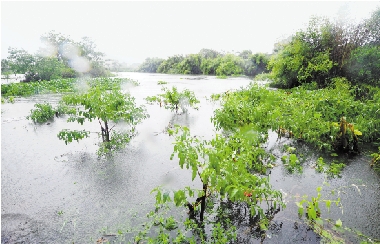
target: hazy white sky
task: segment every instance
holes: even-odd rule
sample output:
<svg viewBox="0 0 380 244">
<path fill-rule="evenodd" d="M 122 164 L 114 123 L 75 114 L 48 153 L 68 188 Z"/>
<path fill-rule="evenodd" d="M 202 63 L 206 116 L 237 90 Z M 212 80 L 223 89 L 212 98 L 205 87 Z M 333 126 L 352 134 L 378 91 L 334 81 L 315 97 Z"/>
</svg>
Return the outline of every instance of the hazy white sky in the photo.
<svg viewBox="0 0 380 244">
<path fill-rule="evenodd" d="M 369 18 L 371 13 L 380 5 L 379 1 L 336 2 L 324 1 L 313 2 L 267 1 L 250 1 L 236 2 L 214 1 L 207 2 L 199 1 L 181 2 L 141 1 L 137 2 L 129 1 L 106 2 L 102 1 L 66 1 L 62 2 L 52 1 L 35 2 L 31 1 L 1 1 L 1 59 L 8 56 L 8 47 L 22 48 L 34 54 L 41 44 L 40 36 L 52 30 L 71 37 L 75 42 L 86 36 L 90 37 L 97 45 L 97 50 L 105 53 L 107 57 L 130 63 L 135 62 L 141 62 L 148 57 L 156 57 L 165 58 L 177 54 L 197 53 L 203 48 L 208 48 L 220 51 L 241 51 L 247 49 L 256 52 L 264 52 L 271 53 L 275 42 L 287 37 L 305 26 L 312 15 L 325 16 L 335 19 L 343 17 L 357 21 L 364 18 Z"/>
</svg>

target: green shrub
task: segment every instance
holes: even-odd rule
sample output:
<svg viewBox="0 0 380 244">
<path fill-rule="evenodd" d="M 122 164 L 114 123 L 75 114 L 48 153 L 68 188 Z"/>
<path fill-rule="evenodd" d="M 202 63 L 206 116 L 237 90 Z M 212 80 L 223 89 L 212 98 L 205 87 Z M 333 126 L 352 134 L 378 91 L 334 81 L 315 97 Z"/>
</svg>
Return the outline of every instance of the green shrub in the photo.
<svg viewBox="0 0 380 244">
<path fill-rule="evenodd" d="M 27 115 L 27 119 L 31 119 L 34 123 L 43 123 L 49 120 L 54 118 L 55 113 L 56 113 L 51 104 L 47 103 L 42 104 L 38 103 L 33 106 L 37 108 L 30 111 L 31 113 L 28 117 Z"/>
</svg>

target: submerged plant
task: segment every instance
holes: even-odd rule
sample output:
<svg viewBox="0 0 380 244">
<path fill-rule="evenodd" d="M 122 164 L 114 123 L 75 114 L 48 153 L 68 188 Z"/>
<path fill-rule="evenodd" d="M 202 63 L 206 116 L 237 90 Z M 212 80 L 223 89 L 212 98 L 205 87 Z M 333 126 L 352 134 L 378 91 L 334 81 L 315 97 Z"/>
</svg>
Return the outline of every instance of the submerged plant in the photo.
<svg viewBox="0 0 380 244">
<path fill-rule="evenodd" d="M 303 196 L 301 201 L 297 202 L 299 217 L 302 218 L 305 216 L 306 220 L 305 219 L 306 224 L 312 228 L 314 232 L 318 234 L 322 239 L 321 243 L 346 243 L 345 235 L 342 235 L 346 232 L 354 234 L 360 243 L 379 243 L 380 240 L 378 240 L 366 236 L 359 231 L 343 226 L 343 222 L 339 219 L 335 221 L 328 218 L 322 218 L 322 211 L 321 209 L 324 205 L 329 213 L 332 204 L 342 209 L 342 215 L 343 213 L 343 207 L 341 203 L 340 197 L 337 197 L 336 200 L 324 199 L 323 200 L 321 192 L 323 187 L 319 186 L 321 187 L 317 187 L 317 196 L 313 197 L 309 200 L 309 196 Z M 330 194 L 335 194 L 336 191 L 340 192 L 340 188 L 344 188 L 347 186 L 338 188 L 337 190 L 332 190 Z M 360 195 L 359 186 L 353 184 L 350 186 L 356 187 Z"/>
<path fill-rule="evenodd" d="M 169 109 L 178 113 L 179 108 L 180 108 L 185 112 L 187 111 L 187 107 L 189 106 L 194 108 L 197 109 L 196 105 L 200 102 L 195 96 L 193 92 L 187 89 L 184 90 L 180 92 L 178 90 L 174 85 L 171 90 L 165 87 L 162 88 L 163 94 L 160 94 L 156 96 L 148 96 L 145 100 L 151 103 L 156 102 L 160 104 L 161 107 L 162 105 L 167 109 Z"/>
<path fill-rule="evenodd" d="M 135 131 L 135 125 L 139 123 L 144 119 L 148 117 L 143 107 L 135 106 L 134 98 L 127 94 L 122 93 L 118 88 L 114 88 L 111 90 L 106 90 L 107 87 L 100 84 L 90 88 L 87 92 L 80 94 L 70 94 L 66 95 L 62 98 L 65 104 L 71 106 L 81 106 L 76 109 L 76 113 L 71 115 L 67 121 L 70 122 L 76 122 L 83 125 L 85 121 L 90 121 L 97 120 L 100 126 L 100 133 L 103 143 L 100 147 L 100 154 L 108 152 L 120 148 L 129 142 Z M 64 140 L 66 145 L 70 138 L 81 139 L 89 134 L 86 132 L 77 132 L 73 134 L 70 130 L 63 130 L 58 135 L 59 139 Z M 121 121 L 126 123 L 132 128 L 124 134 L 114 132 L 113 130 L 116 125 L 116 123 Z M 114 124 L 110 125 L 112 121 Z"/>
<path fill-rule="evenodd" d="M 186 206 L 189 211 L 189 218 L 195 222 L 199 226 L 203 226 L 205 220 L 211 217 L 211 209 L 207 207 L 207 202 L 212 196 L 212 201 L 227 201 L 243 203 L 247 205 L 248 210 L 247 214 L 256 218 L 263 231 L 267 228 L 269 221 L 265 221 L 266 215 L 263 208 L 260 203 L 267 202 L 268 208 L 276 209 L 283 205 L 281 193 L 271 188 L 267 177 L 260 176 L 265 168 L 266 162 L 272 158 L 259 146 L 262 140 L 260 135 L 247 128 L 232 136 L 229 139 L 220 135 L 216 135 L 211 141 L 201 140 L 197 137 L 191 136 L 188 127 L 175 126 L 174 130 L 170 132 L 176 139 L 174 150 L 171 159 L 176 155 L 178 157 L 180 167 L 192 170 L 192 182 L 198 177 L 202 183 L 202 189 L 194 189 L 187 187 L 172 192 L 168 192 L 158 187 L 153 190 L 156 194 L 156 205 L 161 206 L 169 202 L 173 202 L 177 207 Z M 226 234 L 225 230 L 219 230 L 216 228 L 214 234 L 223 235 L 220 231 Z"/>
<path fill-rule="evenodd" d="M 333 177 L 341 177 L 341 173 L 342 169 L 346 166 L 344 163 L 339 163 L 334 161 L 327 165 L 322 157 L 319 157 L 315 165 L 316 171 L 320 173 L 326 173 L 328 176 Z"/>
<path fill-rule="evenodd" d="M 161 81 L 161 80 L 156 83 L 159 85 L 163 85 L 168 83 L 165 81 Z"/>
<path fill-rule="evenodd" d="M 43 123 L 51 119 L 53 119 L 56 112 L 53 108 L 51 104 L 45 102 L 45 103 L 42 104 L 38 103 L 33 106 L 37 108 L 35 109 L 30 110 L 30 116 L 29 114 L 26 118 L 31 120 L 36 123 Z"/>
</svg>

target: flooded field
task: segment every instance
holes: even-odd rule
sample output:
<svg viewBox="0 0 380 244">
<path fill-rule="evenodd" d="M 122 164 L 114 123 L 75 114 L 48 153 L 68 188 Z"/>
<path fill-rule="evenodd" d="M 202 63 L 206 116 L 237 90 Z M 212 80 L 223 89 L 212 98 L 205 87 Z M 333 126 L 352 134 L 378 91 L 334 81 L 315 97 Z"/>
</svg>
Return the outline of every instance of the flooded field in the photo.
<svg viewBox="0 0 380 244">
<path fill-rule="evenodd" d="M 126 77 L 139 81 L 139 86 L 124 86 L 124 90 L 134 96 L 138 105 L 145 104 L 150 117 L 137 126 L 138 134 L 125 149 L 118 153 L 111 160 L 98 159 L 96 154 L 98 139 L 96 134 L 99 130 L 97 122 L 85 123 L 86 129 L 94 133 L 90 138 L 67 145 L 56 137 L 58 132 L 64 128 L 75 129 L 84 129 L 75 123 L 67 123 L 65 118 L 56 118 L 51 122 L 37 125 L 26 119 L 35 103 L 48 102 L 54 105 L 58 103 L 61 95 L 39 95 L 26 98 L 16 98 L 14 104 L 6 103 L 1 105 L 1 188 L 1 243 L 95 243 L 102 236 L 116 236 L 117 232 L 127 228 L 134 213 L 145 215 L 154 204 L 154 196 L 148 193 L 159 184 L 169 189 L 177 189 L 194 184 L 201 186 L 200 182 L 191 182 L 191 172 L 180 169 L 176 160 L 170 160 L 170 156 L 173 151 L 173 138 L 164 133 L 166 126 L 176 124 L 188 126 L 193 134 L 209 139 L 216 133 L 210 119 L 218 104 L 209 100 L 211 94 L 220 93 L 246 86 L 252 81 L 244 78 L 217 79 L 211 76 L 198 76 L 128 73 L 119 73 L 119 77 Z M 323 174 L 316 173 L 313 164 L 319 156 L 317 152 L 311 152 L 301 174 L 289 174 L 283 167 L 280 159 L 282 146 L 290 142 L 285 139 L 277 142 L 277 135 L 272 133 L 265 148 L 278 156 L 277 166 L 272 169 L 269 175 L 270 181 L 274 188 L 283 191 L 287 207 L 274 215 L 271 227 L 262 241 L 266 243 L 319 243 L 320 238 L 299 219 L 295 202 L 300 200 L 303 195 L 315 196 L 317 186 L 323 186 L 322 192 L 323 198 L 330 199 L 341 198 L 343 209 L 332 205 L 330 213 L 324 212 L 324 218 L 341 219 L 344 226 L 357 230 L 368 236 L 380 239 L 380 176 L 369 167 L 370 158 L 364 153 L 355 157 L 341 156 L 347 165 L 343 170 L 341 178 L 327 179 L 328 185 L 323 185 L 325 179 Z M 144 98 L 161 93 L 161 85 L 157 85 L 157 81 L 166 81 L 168 86 L 175 85 L 181 90 L 186 88 L 193 91 L 200 101 L 199 110 L 190 109 L 187 113 L 178 115 L 157 105 L 146 104 Z M 248 222 L 239 219 L 239 243 L 260 243 L 260 239 L 253 238 Z M 348 237 L 347 242 L 355 243 L 355 238 Z M 329 194 L 332 189 L 336 189 L 336 195 Z"/>
</svg>

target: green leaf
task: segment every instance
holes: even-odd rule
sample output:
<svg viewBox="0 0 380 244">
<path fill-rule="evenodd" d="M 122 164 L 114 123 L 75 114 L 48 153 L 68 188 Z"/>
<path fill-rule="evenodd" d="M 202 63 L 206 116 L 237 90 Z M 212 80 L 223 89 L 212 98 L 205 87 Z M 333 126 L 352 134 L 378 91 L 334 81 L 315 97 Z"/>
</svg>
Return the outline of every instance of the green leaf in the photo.
<svg viewBox="0 0 380 244">
<path fill-rule="evenodd" d="M 335 224 L 336 227 L 341 227 L 342 225 L 342 221 L 339 219 L 338 219 Z"/>
<path fill-rule="evenodd" d="M 328 210 L 329 211 L 330 211 L 331 201 L 332 200 L 326 200 L 326 207 Z"/>
</svg>

